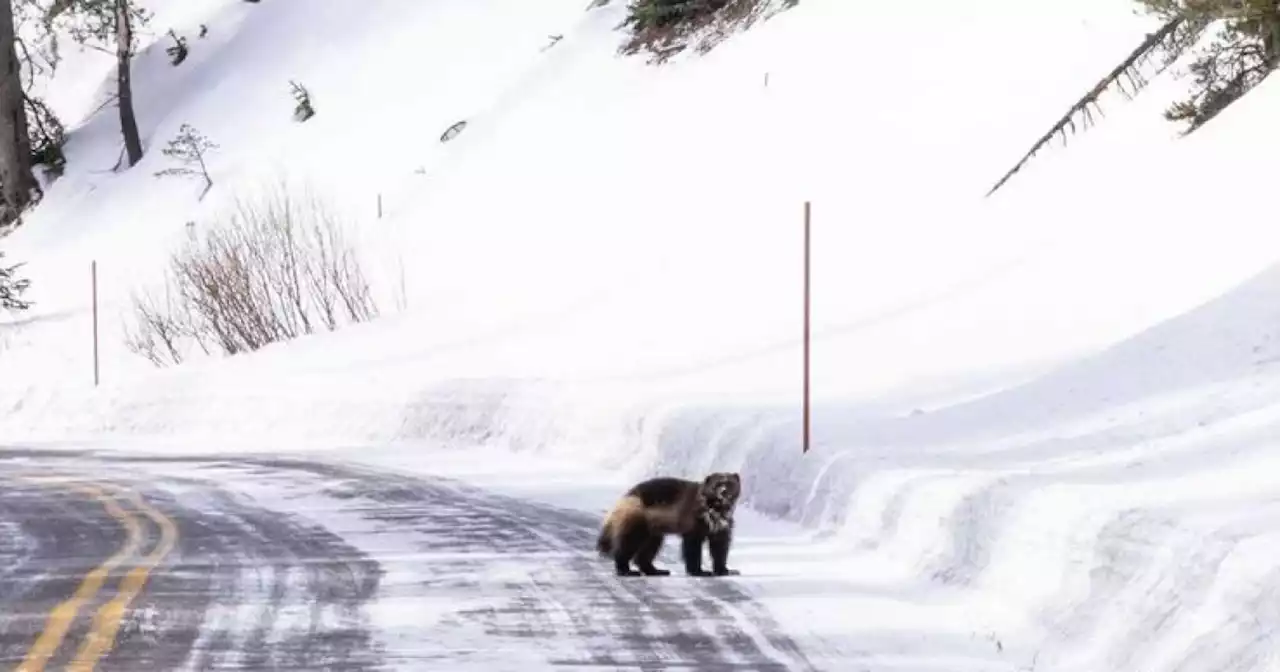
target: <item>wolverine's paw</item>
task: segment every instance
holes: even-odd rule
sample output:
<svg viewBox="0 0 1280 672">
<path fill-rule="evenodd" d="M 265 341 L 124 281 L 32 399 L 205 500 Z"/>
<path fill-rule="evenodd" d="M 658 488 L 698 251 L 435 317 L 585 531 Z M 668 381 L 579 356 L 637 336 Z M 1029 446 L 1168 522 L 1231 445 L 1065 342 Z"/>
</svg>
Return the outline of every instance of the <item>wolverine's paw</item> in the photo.
<svg viewBox="0 0 1280 672">
<path fill-rule="evenodd" d="M 620 569 L 616 571 L 616 575 L 620 577 L 625 577 L 642 576 L 641 572 L 635 570 L 629 569 Z"/>
<path fill-rule="evenodd" d="M 688 570 L 686 572 L 688 576 L 699 577 L 707 577 L 712 575 L 711 573 L 705 570 L 698 568 L 700 569 Z"/>
<path fill-rule="evenodd" d="M 714 575 L 719 577 L 728 576 L 736 576 L 740 575 L 740 571 L 735 569 L 723 568 L 718 568 L 714 570 Z"/>
<path fill-rule="evenodd" d="M 653 568 L 642 568 L 642 573 L 646 576 L 668 576 L 672 573 L 669 570 Z"/>
</svg>

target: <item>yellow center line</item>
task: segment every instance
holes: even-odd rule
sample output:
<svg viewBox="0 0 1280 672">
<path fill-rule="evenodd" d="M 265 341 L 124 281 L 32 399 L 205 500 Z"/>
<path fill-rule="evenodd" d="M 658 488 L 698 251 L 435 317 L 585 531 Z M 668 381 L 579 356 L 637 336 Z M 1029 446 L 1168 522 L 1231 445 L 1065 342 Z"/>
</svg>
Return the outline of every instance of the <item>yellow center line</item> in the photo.
<svg viewBox="0 0 1280 672">
<path fill-rule="evenodd" d="M 138 493 L 128 490 L 125 495 L 132 504 L 159 527 L 161 535 L 160 540 L 152 552 L 144 558 L 142 563 L 130 570 L 123 579 L 115 597 L 100 608 L 93 619 L 92 629 L 80 648 L 75 659 L 67 669 L 72 672 L 91 672 L 96 664 L 112 647 L 123 618 L 130 604 L 144 588 L 150 573 L 176 546 L 179 531 L 174 521 L 144 501 Z"/>
<path fill-rule="evenodd" d="M 127 558 L 138 553 L 142 542 L 143 530 L 139 520 L 119 506 L 117 502 L 96 487 L 80 486 L 73 489 L 100 501 L 107 513 L 119 521 L 126 531 L 127 539 L 124 545 L 113 555 L 100 565 L 86 574 L 73 596 L 55 607 L 48 617 L 44 629 L 15 672 L 41 672 L 59 647 L 82 606 L 96 595 L 112 571 Z"/>
</svg>

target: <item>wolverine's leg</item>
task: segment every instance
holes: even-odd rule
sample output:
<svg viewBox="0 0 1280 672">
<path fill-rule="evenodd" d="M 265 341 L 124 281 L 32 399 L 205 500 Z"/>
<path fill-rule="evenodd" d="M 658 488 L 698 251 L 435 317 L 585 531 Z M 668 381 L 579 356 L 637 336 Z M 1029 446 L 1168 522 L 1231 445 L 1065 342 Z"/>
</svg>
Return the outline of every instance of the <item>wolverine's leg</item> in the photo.
<svg viewBox="0 0 1280 672">
<path fill-rule="evenodd" d="M 654 568 L 653 562 L 658 555 L 666 535 L 659 533 L 651 533 L 637 553 L 635 562 L 641 573 L 647 576 L 668 576 L 671 571 Z"/>
<path fill-rule="evenodd" d="M 635 557 L 649 537 L 648 526 L 641 520 L 630 520 L 625 522 L 619 538 L 619 542 L 615 552 L 615 568 L 618 576 L 637 576 L 641 573 L 630 568 L 630 561 Z"/>
<path fill-rule="evenodd" d="M 737 570 L 732 570 L 727 567 L 727 558 L 732 540 L 732 531 L 728 529 L 711 535 L 709 539 L 709 549 L 713 565 L 713 573 L 718 576 L 734 575 L 738 574 Z"/>
<path fill-rule="evenodd" d="M 691 532 L 684 535 L 682 541 L 682 552 L 687 574 L 691 576 L 705 576 L 709 573 L 702 569 L 701 563 L 703 542 L 705 538 L 703 534 L 696 532 Z"/>
</svg>

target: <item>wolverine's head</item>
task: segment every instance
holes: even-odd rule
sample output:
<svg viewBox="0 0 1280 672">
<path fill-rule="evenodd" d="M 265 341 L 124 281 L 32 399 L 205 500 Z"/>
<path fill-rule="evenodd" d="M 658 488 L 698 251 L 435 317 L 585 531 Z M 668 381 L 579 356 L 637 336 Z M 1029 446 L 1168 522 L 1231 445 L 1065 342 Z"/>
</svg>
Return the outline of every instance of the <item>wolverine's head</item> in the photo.
<svg viewBox="0 0 1280 672">
<path fill-rule="evenodd" d="M 701 490 L 703 498 L 708 507 L 722 511 L 728 511 L 734 508 L 741 493 L 741 482 L 740 475 L 735 472 L 717 472 L 709 475 L 704 479 Z"/>
</svg>

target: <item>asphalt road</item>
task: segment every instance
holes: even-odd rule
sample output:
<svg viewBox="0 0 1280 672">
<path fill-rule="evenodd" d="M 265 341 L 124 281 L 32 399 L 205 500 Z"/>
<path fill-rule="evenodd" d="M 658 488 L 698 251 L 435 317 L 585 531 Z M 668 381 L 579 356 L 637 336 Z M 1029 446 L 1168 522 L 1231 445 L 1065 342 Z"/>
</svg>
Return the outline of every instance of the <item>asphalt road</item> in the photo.
<svg viewBox="0 0 1280 672">
<path fill-rule="evenodd" d="M 594 516 L 500 496 L 459 484 L 308 462 L 258 459 L 124 457 L 117 455 L 0 451 L 0 667 L 31 672 L 50 670 L 527 670 L 567 668 L 578 670 L 813 670 L 800 648 L 732 579 L 689 579 L 679 575 L 651 580 L 618 579 L 592 549 L 598 521 Z"/>
</svg>

